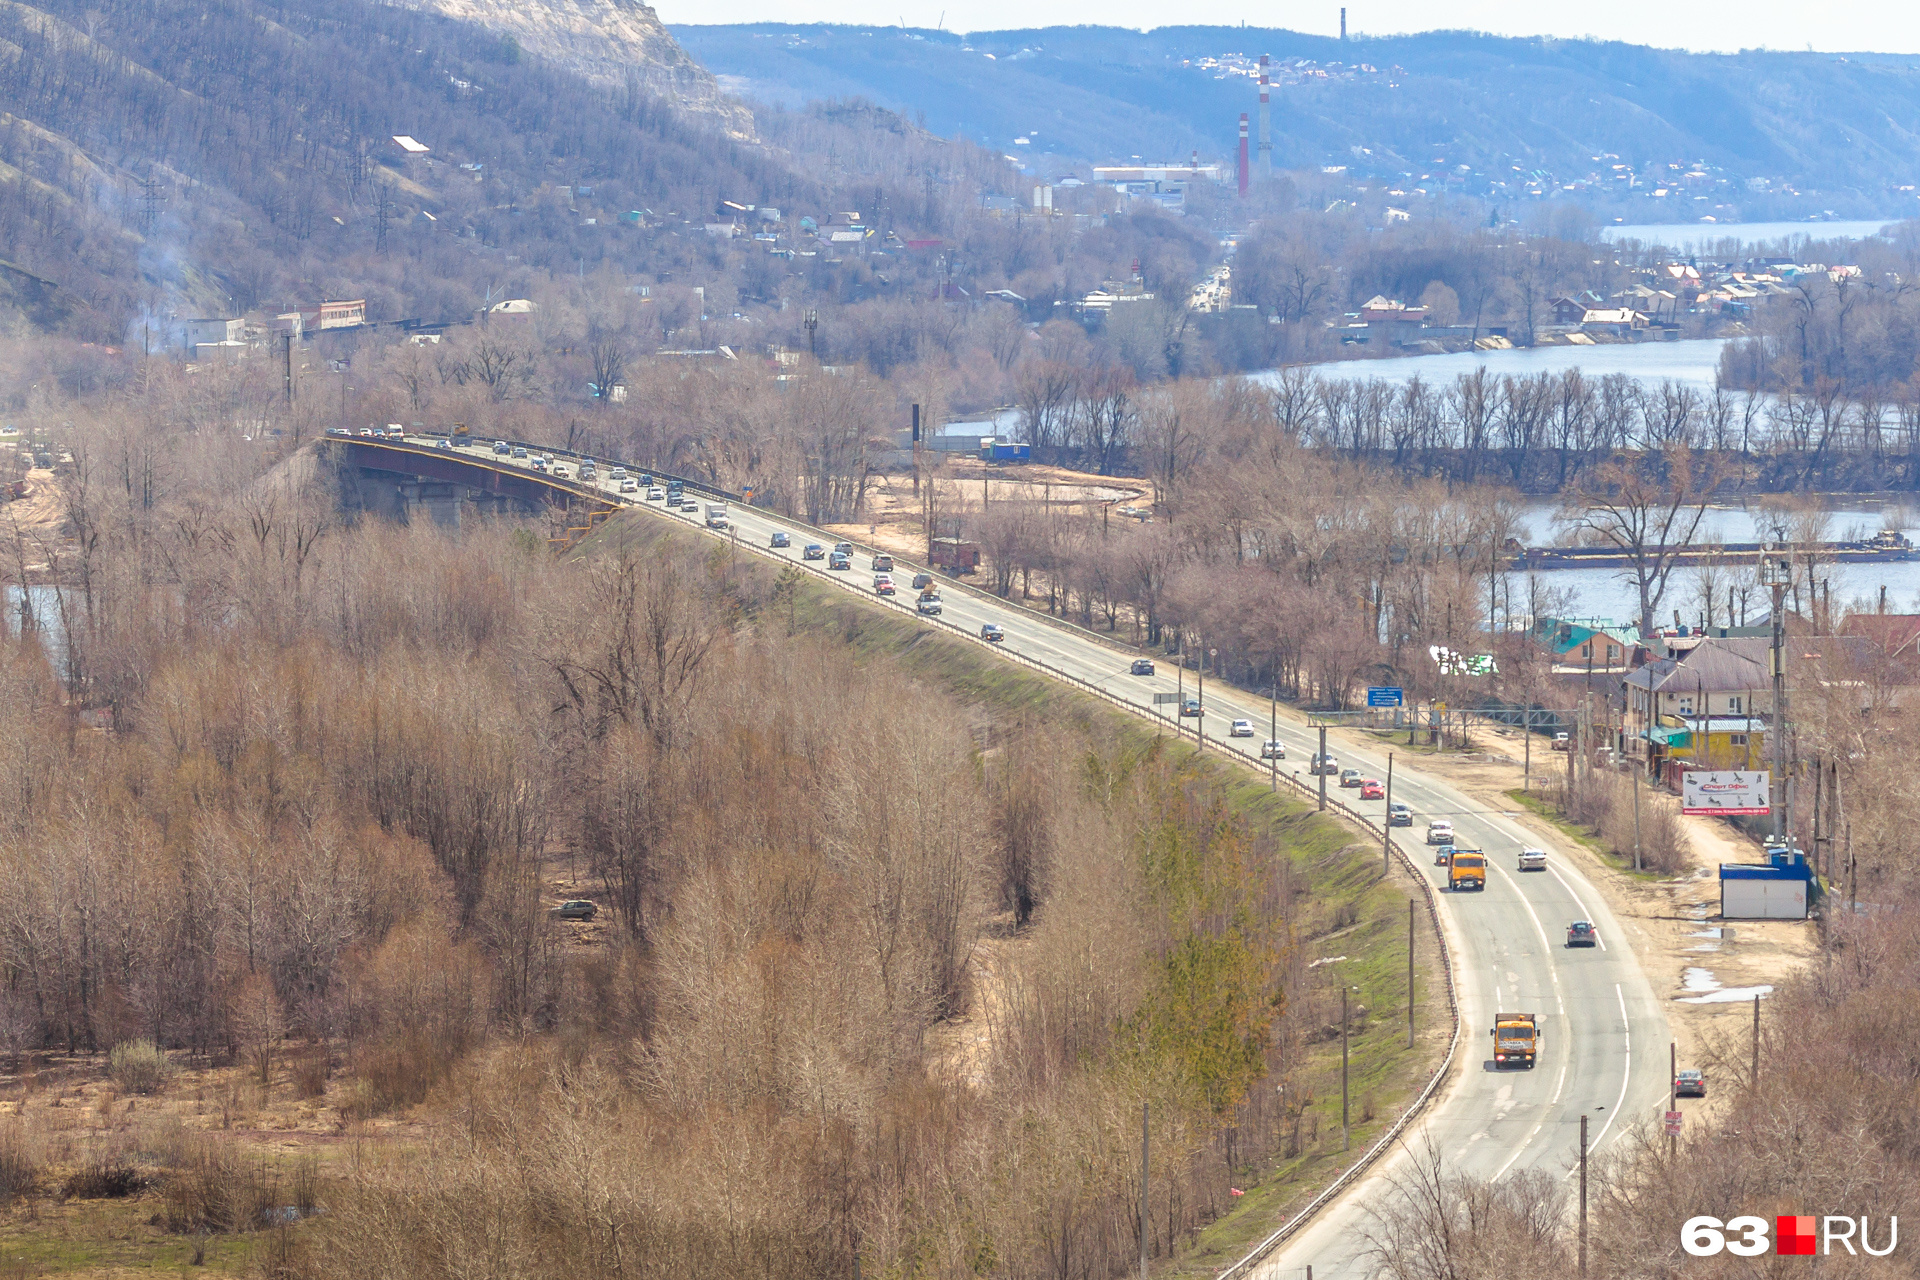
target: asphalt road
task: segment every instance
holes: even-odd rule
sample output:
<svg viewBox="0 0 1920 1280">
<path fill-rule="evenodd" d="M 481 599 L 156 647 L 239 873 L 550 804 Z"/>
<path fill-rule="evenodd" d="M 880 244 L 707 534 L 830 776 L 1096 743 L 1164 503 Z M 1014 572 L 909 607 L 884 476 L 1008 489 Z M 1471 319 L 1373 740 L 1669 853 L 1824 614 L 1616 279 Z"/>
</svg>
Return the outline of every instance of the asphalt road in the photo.
<svg viewBox="0 0 1920 1280">
<path fill-rule="evenodd" d="M 1417 823 L 1398 837 L 1436 886 L 1444 889 L 1445 871 L 1421 856 L 1425 822 L 1442 816 L 1454 822 L 1457 844 L 1486 850 L 1489 875 L 1485 892 L 1440 893 L 1441 916 L 1454 956 L 1463 1031 L 1453 1073 L 1405 1143 L 1264 1260 L 1252 1274 L 1272 1280 L 1313 1267 L 1316 1280 L 1367 1276 L 1368 1205 L 1383 1202 L 1385 1182 L 1410 1149 L 1432 1142 L 1453 1168 L 1486 1178 L 1525 1168 L 1568 1174 L 1577 1159 L 1580 1115 L 1590 1115 L 1590 1145 L 1602 1151 L 1633 1124 L 1658 1117 L 1667 1099 L 1667 1015 L 1599 892 L 1549 845 L 1546 872 L 1517 872 L 1517 852 L 1537 843 L 1507 813 L 1480 806 L 1402 754 L 1395 759 L 1392 798 L 1413 808 Z M 987 621 L 1003 626 L 1005 648 L 1096 686 L 1152 716 L 1151 694 L 1195 689 L 1167 667 L 1149 678 L 1128 675 L 1131 652 L 1013 605 L 945 584 L 943 620 L 975 635 Z M 1270 719 L 1267 699 L 1208 680 L 1204 722 L 1208 748 L 1241 753 L 1256 767 Z M 833 543 L 832 537 L 752 508 L 729 504 L 732 538 L 798 563 L 807 542 Z M 1544 1050 L 1533 1070 L 1494 1070 L 1490 1033 L 1496 1011 L 1529 1011 L 1543 1016 Z M 1277 735 L 1288 751 L 1281 767 L 1304 775 L 1318 737 L 1302 717 L 1281 707 Z M 1334 733 L 1328 746 L 1343 765 L 1385 779 L 1385 749 L 1340 742 Z M 821 575 L 857 593 L 871 594 L 870 551 L 858 550 L 851 570 Z M 1572 951 L 1564 946 L 1566 925 L 1577 918 L 1595 921 L 1602 945 Z M 636 495 L 618 496 L 604 466 L 599 484 L 611 497 L 698 527 L 705 516 L 670 513 Z M 911 568 L 904 561 L 894 573 L 899 602 L 912 608 Z M 1350 788 L 1339 795 L 1353 807 L 1384 819 L 1385 801 L 1361 802 Z M 1234 718 L 1254 721 L 1253 739 L 1225 737 Z M 504 465 L 487 442 L 458 450 Z M 793 546 L 781 552 L 769 548 L 773 531 L 788 530 Z"/>
</svg>

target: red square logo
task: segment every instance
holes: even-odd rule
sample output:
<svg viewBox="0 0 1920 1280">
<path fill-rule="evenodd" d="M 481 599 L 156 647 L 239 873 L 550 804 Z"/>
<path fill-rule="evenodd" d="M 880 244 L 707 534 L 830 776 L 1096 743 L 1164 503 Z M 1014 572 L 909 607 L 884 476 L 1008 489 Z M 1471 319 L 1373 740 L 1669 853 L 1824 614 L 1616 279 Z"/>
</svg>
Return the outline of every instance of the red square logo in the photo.
<svg viewBox="0 0 1920 1280">
<path fill-rule="evenodd" d="M 1815 1217 L 1810 1215 L 1776 1216 L 1776 1256 L 1810 1256 L 1815 1254 Z"/>
</svg>

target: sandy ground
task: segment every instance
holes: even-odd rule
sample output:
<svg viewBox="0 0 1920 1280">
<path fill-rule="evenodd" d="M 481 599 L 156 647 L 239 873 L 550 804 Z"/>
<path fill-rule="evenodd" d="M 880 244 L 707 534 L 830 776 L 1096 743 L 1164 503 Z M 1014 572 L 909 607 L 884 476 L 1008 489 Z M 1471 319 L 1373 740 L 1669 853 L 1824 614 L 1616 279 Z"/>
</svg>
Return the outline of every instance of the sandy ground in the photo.
<svg viewBox="0 0 1920 1280">
<path fill-rule="evenodd" d="M 1150 503 L 1149 482 L 1139 478 L 1102 476 L 1042 465 L 995 467 L 972 458 L 948 458 L 934 480 L 938 515 L 944 528 L 949 518 L 976 515 L 988 504 L 1012 502 L 1069 509 L 1078 514 L 1098 514 L 1103 504 L 1112 504 L 1111 521 L 1125 521 L 1118 511 L 1123 506 L 1147 507 Z M 831 532 L 862 545 L 879 547 L 896 555 L 924 560 L 926 549 L 921 525 L 922 502 L 910 473 L 880 473 L 870 478 L 867 522 L 823 526 Z"/>
<path fill-rule="evenodd" d="M 1720 921 L 1717 864 L 1760 861 L 1761 846 L 1720 819 L 1683 817 L 1692 853 L 1692 872 L 1670 879 L 1648 880 L 1613 868 L 1587 847 L 1515 803 L 1504 793 L 1522 784 L 1521 733 L 1489 728 L 1476 733 L 1480 749 L 1468 755 L 1420 755 L 1417 767 L 1441 777 L 1482 803 L 1538 833 L 1549 854 L 1571 862 L 1604 894 L 1656 991 L 1666 991 L 1679 1069 L 1702 1068 L 1710 1077 L 1745 1073 L 1751 1037 L 1752 999 L 1726 997 L 1745 988 L 1774 985 L 1808 965 L 1818 950 L 1818 925 L 1812 921 Z M 1566 757 L 1547 750 L 1536 740 L 1531 766 L 1535 784 L 1552 772 L 1564 769 Z M 1701 1105 L 1696 1100 L 1682 1100 L 1682 1111 Z"/>
<path fill-rule="evenodd" d="M 34 544 L 51 544 L 60 538 L 65 519 L 58 480 L 52 470 L 32 469 L 25 476 L 30 489 L 26 498 L 0 504 L 0 541 L 10 560 L 16 536 L 23 536 L 27 540 L 29 561 L 26 567 L 29 572 L 45 571 L 44 559 L 35 557 L 32 550 Z"/>
</svg>

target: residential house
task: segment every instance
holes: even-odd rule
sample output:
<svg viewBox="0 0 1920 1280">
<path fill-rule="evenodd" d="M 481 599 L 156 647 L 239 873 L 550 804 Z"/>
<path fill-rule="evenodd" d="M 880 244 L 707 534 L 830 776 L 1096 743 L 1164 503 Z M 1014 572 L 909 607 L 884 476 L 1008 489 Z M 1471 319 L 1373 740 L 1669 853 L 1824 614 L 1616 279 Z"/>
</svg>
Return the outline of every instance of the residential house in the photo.
<svg viewBox="0 0 1920 1280">
<path fill-rule="evenodd" d="M 1629 307 L 1587 310 L 1581 317 L 1580 325 L 1583 332 L 1608 334 L 1615 337 L 1630 338 L 1638 331 L 1646 329 L 1648 321 L 1647 316 Z"/>
<path fill-rule="evenodd" d="M 1764 739 L 1772 707 L 1771 642 L 1767 637 L 1706 637 L 1683 654 L 1655 659 L 1627 675 L 1622 682 L 1624 695 L 1623 734 L 1628 752 L 1645 761 L 1656 774 L 1668 759 L 1686 759 L 1703 767 L 1746 768 L 1764 760 Z"/>
<path fill-rule="evenodd" d="M 245 323 L 244 319 L 201 318 L 183 320 L 185 345 L 189 351 L 202 344 L 242 343 L 245 338 Z"/>
<path fill-rule="evenodd" d="M 1529 633 L 1533 640 L 1551 651 L 1556 674 L 1584 674 L 1588 672 L 1624 675 L 1631 670 L 1637 646 L 1626 630 L 1605 619 L 1563 619 L 1544 617 L 1536 619 Z"/>
<path fill-rule="evenodd" d="M 1584 290 L 1574 294 L 1554 298 L 1549 301 L 1554 315 L 1553 324 L 1561 326 L 1579 326 L 1589 311 L 1606 309 L 1607 300 L 1594 290 Z"/>
</svg>

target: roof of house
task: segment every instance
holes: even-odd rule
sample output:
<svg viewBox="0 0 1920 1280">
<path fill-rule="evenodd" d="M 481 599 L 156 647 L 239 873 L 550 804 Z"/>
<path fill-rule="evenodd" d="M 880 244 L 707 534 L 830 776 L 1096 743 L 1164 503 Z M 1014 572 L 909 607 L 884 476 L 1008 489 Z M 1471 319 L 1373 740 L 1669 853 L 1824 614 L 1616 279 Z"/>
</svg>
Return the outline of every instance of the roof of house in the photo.
<svg viewBox="0 0 1920 1280">
<path fill-rule="evenodd" d="M 1866 638 L 1888 658 L 1910 653 L 1920 647 L 1920 614 L 1855 614 L 1846 619 L 1841 628 L 1842 635 Z"/>
</svg>

